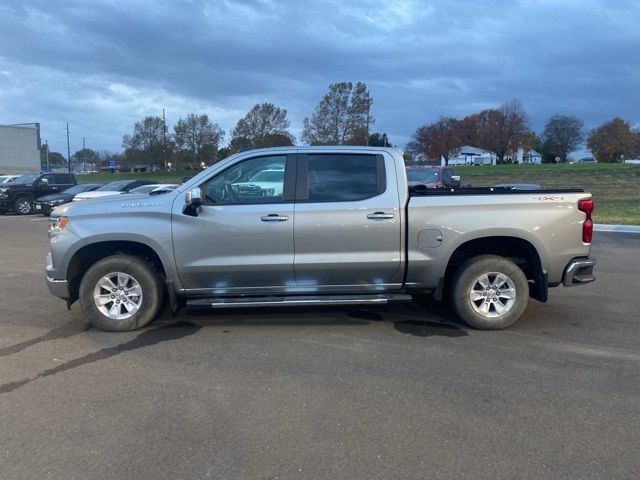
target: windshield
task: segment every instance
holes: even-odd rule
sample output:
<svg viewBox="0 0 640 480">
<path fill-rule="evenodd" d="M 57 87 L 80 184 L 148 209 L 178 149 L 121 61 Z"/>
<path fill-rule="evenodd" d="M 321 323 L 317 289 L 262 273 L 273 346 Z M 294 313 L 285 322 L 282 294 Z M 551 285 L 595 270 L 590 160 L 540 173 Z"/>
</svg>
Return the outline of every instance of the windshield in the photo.
<svg viewBox="0 0 640 480">
<path fill-rule="evenodd" d="M 437 183 L 438 179 L 438 170 L 422 169 L 411 169 L 407 171 L 407 177 L 409 181 L 419 182 L 426 183 Z"/>
<path fill-rule="evenodd" d="M 68 188 L 61 192 L 61 193 L 66 194 L 75 194 L 81 193 L 86 191 L 93 186 L 89 185 L 84 185 L 80 184 Z"/>
<path fill-rule="evenodd" d="M 266 170 L 258 173 L 250 179 L 250 181 L 261 182 L 282 182 L 284 177 L 284 171 L 273 170 L 269 171 L 270 170 Z"/>
<path fill-rule="evenodd" d="M 114 181 L 96 189 L 96 191 L 122 191 L 132 182 L 129 180 L 122 180 L 120 181 Z"/>
<path fill-rule="evenodd" d="M 34 181 L 41 175 L 37 173 L 33 173 L 31 174 L 27 174 L 23 175 L 18 178 L 13 182 L 11 183 L 18 184 L 30 184 L 34 182 Z"/>
<path fill-rule="evenodd" d="M 129 191 L 129 193 L 148 193 L 156 189 L 156 188 L 160 188 L 162 186 L 153 184 L 151 185 L 146 185 L 135 188 Z"/>
</svg>

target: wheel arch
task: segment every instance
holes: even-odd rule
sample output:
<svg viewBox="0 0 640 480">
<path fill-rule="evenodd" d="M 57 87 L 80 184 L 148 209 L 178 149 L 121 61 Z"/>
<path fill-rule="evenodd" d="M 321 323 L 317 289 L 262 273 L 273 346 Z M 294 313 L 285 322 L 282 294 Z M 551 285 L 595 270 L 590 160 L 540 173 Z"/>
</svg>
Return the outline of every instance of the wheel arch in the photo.
<svg viewBox="0 0 640 480">
<path fill-rule="evenodd" d="M 83 246 L 74 252 L 67 265 L 66 276 L 69 287 L 69 302 L 72 303 L 78 299 L 80 282 L 89 267 L 104 258 L 118 254 L 126 254 L 138 257 L 144 259 L 154 267 L 162 277 L 165 277 L 167 272 L 163 263 L 160 257 L 154 248 L 144 243 L 130 240 L 105 240 L 88 244 Z"/>
<path fill-rule="evenodd" d="M 530 297 L 545 303 L 548 296 L 548 286 L 540 255 L 535 246 L 529 241 L 519 237 L 511 236 L 488 236 L 469 240 L 459 245 L 452 253 L 448 261 L 444 279 L 441 283 L 442 287 L 448 287 L 450 282 L 459 266 L 469 259 L 481 255 L 496 255 L 510 259 L 520 267 L 530 282 Z M 442 298 L 443 294 L 441 287 L 435 295 Z"/>
</svg>

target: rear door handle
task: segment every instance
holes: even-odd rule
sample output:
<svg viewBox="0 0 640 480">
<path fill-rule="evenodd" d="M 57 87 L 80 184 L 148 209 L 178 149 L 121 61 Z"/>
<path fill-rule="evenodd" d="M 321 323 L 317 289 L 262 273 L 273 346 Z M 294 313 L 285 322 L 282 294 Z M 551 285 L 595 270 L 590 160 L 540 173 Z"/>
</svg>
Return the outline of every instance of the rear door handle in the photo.
<svg viewBox="0 0 640 480">
<path fill-rule="evenodd" d="M 389 214 L 382 212 L 376 212 L 374 213 L 366 215 L 368 219 L 375 220 L 381 220 L 390 219 L 394 218 L 394 214 Z"/>
<path fill-rule="evenodd" d="M 276 214 L 270 214 L 261 217 L 261 221 L 266 222 L 281 222 L 286 221 L 290 218 L 288 216 Z"/>
</svg>

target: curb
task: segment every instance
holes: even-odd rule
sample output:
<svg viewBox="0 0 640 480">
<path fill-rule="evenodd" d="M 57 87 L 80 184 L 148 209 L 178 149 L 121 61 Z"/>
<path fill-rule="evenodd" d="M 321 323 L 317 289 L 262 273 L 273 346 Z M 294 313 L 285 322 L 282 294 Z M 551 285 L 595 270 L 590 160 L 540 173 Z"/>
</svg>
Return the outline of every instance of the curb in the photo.
<svg viewBox="0 0 640 480">
<path fill-rule="evenodd" d="M 621 225 L 599 224 L 594 224 L 594 231 L 601 232 L 629 233 L 640 233 L 640 226 L 632 225 Z"/>
</svg>

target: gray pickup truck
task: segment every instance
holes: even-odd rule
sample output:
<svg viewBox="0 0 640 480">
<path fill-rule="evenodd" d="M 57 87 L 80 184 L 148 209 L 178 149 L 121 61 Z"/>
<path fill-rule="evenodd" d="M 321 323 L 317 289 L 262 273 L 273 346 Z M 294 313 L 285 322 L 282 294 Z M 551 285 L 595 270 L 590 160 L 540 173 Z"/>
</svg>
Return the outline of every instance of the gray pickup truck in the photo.
<svg viewBox="0 0 640 480">
<path fill-rule="evenodd" d="M 101 328 L 113 331 L 134 330 L 151 322 L 167 300 L 171 308 L 224 308 L 295 305 L 369 305 L 411 300 L 414 295 L 433 294 L 437 300 L 449 299 L 458 316 L 476 329 L 500 329 L 510 326 L 524 314 L 529 297 L 546 302 L 548 287 L 581 285 L 593 281 L 594 257 L 590 257 L 593 199 L 580 189 L 525 191 L 491 188 L 409 189 L 401 152 L 391 148 L 339 147 L 288 147 L 241 152 L 205 170 L 170 193 L 121 196 L 64 205 L 53 210 L 49 227 L 51 249 L 46 261 L 46 278 L 50 292 L 71 304 L 79 299 L 85 318 Z"/>
</svg>

